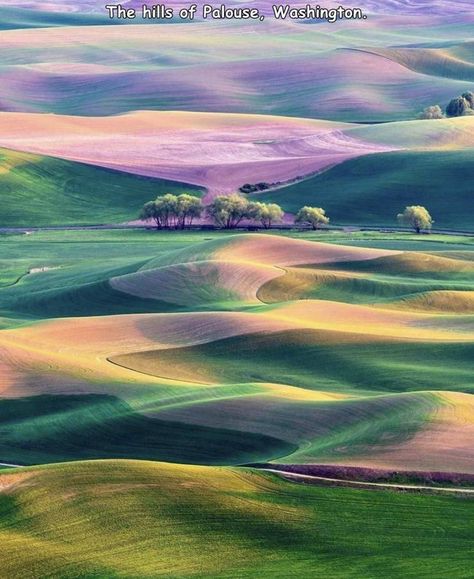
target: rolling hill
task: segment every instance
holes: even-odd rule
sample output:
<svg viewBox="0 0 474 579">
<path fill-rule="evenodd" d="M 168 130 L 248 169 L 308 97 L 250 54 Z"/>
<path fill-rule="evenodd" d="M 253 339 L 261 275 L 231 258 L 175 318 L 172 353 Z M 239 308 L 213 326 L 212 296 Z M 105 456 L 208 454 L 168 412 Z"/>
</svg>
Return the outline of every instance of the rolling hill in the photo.
<svg viewBox="0 0 474 579">
<path fill-rule="evenodd" d="M 182 577 L 232 577 L 237 567 L 245 577 L 272 577 L 291 574 L 310 575 L 316 568 L 327 577 L 346 578 L 348 565 L 359 576 L 374 578 L 389 565 L 392 578 L 445 576 L 461 576 L 471 558 L 472 500 L 455 497 L 431 497 L 408 494 L 295 485 L 269 474 L 246 469 L 203 467 L 134 461 L 99 461 L 75 463 L 2 472 L 0 535 L 4 559 L 3 571 L 13 578 L 25 577 L 33 568 L 38 575 L 101 577 L 133 576 L 138 578 L 171 574 Z M 412 547 L 402 560 L 399 549 L 408 541 Z"/>
<path fill-rule="evenodd" d="M 0 312 L 7 326 L 0 334 L 2 368 L 0 413 L 4 416 L 3 461 L 31 463 L 97 458 L 137 458 L 211 464 L 238 464 L 292 456 L 302 462 L 341 462 L 470 472 L 472 346 L 474 331 L 468 302 L 474 269 L 468 248 L 449 252 L 449 243 L 441 245 L 443 252 L 433 253 L 370 248 L 333 244 L 274 235 L 205 233 L 124 232 L 60 232 L 19 237 L 17 243 L 5 239 L 13 264 L 24 265 L 26 255 L 36 257 L 30 266 L 44 264 L 45 251 L 57 269 L 24 275 L 18 282 L 0 289 Z M 440 298 L 435 309 L 419 307 L 438 291 L 460 294 L 455 311 Z M 416 251 L 419 239 L 407 236 Z M 31 448 L 27 442 L 33 431 L 36 442 Z M 318 240 L 323 234 L 304 234 Z M 67 243 L 54 243 L 63 236 Z"/>
<path fill-rule="evenodd" d="M 350 0 L 344 5 L 363 8 L 367 19 L 274 19 L 269 0 L 248 0 L 266 16 L 261 21 L 195 18 L 194 22 L 108 18 L 103 0 L 0 0 L 0 576 L 15 579 L 151 579 L 159 576 L 186 579 L 326 579 L 468 579 L 472 576 L 474 516 L 474 240 L 473 233 L 474 115 L 421 121 L 420 112 L 474 89 L 474 17 L 471 0 Z M 209 203 L 215 196 L 240 191 L 244 184 L 267 184 L 252 200 L 276 201 L 285 208 L 284 225 L 302 205 L 322 206 L 338 228 L 321 231 L 288 229 L 242 234 L 203 227 L 181 232 L 135 227 L 83 227 L 87 225 L 133 225 L 143 204 L 161 194 L 188 192 Z M 426 205 L 440 230 L 460 230 L 426 235 L 390 230 L 405 205 Z M 298 473 L 323 473 L 325 480 L 282 475 L 281 466 Z M 382 477 L 419 486 L 367 486 Z M 142 0 L 122 0 L 123 7 L 141 9 Z M 174 10 L 187 2 L 168 0 Z M 338 0 L 326 0 L 325 6 L 338 8 Z"/>
<path fill-rule="evenodd" d="M 60 225 L 77 225 L 111 223 L 117 223 L 131 220 L 137 216 L 143 204 L 161 194 L 169 192 L 178 194 L 184 192 L 200 196 L 204 191 L 194 186 L 161 179 L 136 176 L 131 174 L 55 158 L 0 149 L 0 194 L 2 198 L 2 206 L 0 212 L 0 227 L 29 227 Z"/>
<path fill-rule="evenodd" d="M 408 205 L 422 205 L 427 207 L 435 220 L 435 227 L 441 229 L 472 230 L 472 219 L 466 208 L 474 205 L 474 196 L 471 184 L 474 174 L 474 148 L 450 151 L 401 151 L 367 155 L 346 161 L 301 182 L 272 191 L 251 195 L 254 199 L 279 203 L 286 211 L 295 213 L 305 204 L 324 208 L 334 224 L 397 226 L 396 215 Z"/>
<path fill-rule="evenodd" d="M 134 110 L 171 110 L 270 114 L 354 122 L 374 122 L 414 119 L 424 107 L 434 103 L 447 104 L 452 97 L 468 89 L 468 62 L 462 66 L 432 65 L 426 50 L 444 50 L 446 45 L 463 45 L 470 35 L 471 17 L 464 11 L 443 20 L 439 14 L 416 11 L 400 19 L 376 13 L 382 8 L 369 3 L 370 20 L 365 22 L 352 22 L 348 29 L 343 23 L 278 21 L 270 17 L 260 23 L 257 34 L 252 21 L 197 21 L 190 36 L 188 23 L 177 22 L 164 26 L 157 24 L 140 25 L 139 18 L 125 26 L 87 26 L 87 19 L 81 24 L 77 14 L 68 14 L 69 21 L 76 16 L 78 25 L 74 26 L 74 43 L 68 39 L 68 26 L 25 29 L 20 17 L 17 30 L 9 30 L 7 39 L 0 41 L 0 59 L 8 66 L 0 71 L 0 100 L 5 110 L 80 115 L 114 115 Z M 415 54 L 416 68 L 397 54 L 384 55 L 386 48 L 398 47 Z M 268 12 L 268 2 L 260 3 L 260 8 Z M 399 8 L 403 13 L 408 9 L 404 1 Z M 215 50 L 216 42 L 223 48 L 219 53 Z"/>
<path fill-rule="evenodd" d="M 293 233 L 289 236 L 214 232 L 78 231 L 2 235 L 2 272 L 0 294 L 0 384 L 1 462 L 37 466 L 0 471 L 0 531 L 4 572 L 10 577 L 50 573 L 66 577 L 156 576 L 161 575 L 224 577 L 261 577 L 319 572 L 346 578 L 348 564 L 364 577 L 376 577 L 390 565 L 392 577 L 430 577 L 442 571 L 460 578 L 470 555 L 470 500 L 454 497 L 301 485 L 239 465 L 258 462 L 342 465 L 429 472 L 473 473 L 472 351 L 474 330 L 469 308 L 473 269 L 471 240 L 434 236 L 429 241 L 411 235 Z M 454 313 L 446 299 L 434 297 L 435 309 L 421 307 L 437 292 L 460 293 Z M 399 559 L 407 539 L 420 547 Z"/>
</svg>

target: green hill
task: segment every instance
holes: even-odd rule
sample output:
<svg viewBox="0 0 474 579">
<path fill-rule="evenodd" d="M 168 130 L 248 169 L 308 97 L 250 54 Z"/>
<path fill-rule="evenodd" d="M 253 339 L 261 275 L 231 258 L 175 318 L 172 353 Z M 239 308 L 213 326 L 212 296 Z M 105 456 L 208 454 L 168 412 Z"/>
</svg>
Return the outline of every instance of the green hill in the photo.
<svg viewBox="0 0 474 579">
<path fill-rule="evenodd" d="M 0 149 L 0 195 L 2 202 L 0 209 L 0 227 L 22 227 L 118 223 L 136 219 L 142 205 L 158 195 L 170 192 L 178 194 L 185 192 L 199 196 L 204 192 L 196 186 L 160 179 L 140 176 L 118 171 L 50 157 Z"/>
<path fill-rule="evenodd" d="M 472 359 L 474 352 L 474 344 L 456 342 L 450 343 L 421 341 L 413 342 L 383 339 L 376 341 L 361 335 L 359 344 L 353 336 L 339 332 L 332 335 L 333 340 L 341 339 L 341 343 L 325 342 L 332 332 L 306 329 L 241 335 L 198 345 L 158 351 L 152 350 L 116 356 L 111 359 L 118 365 L 144 373 L 174 379 L 206 381 L 210 375 L 217 382 L 230 384 L 252 382 L 290 384 L 309 389 L 340 392 L 350 394 L 361 393 L 402 392 L 428 390 L 455 390 L 472 393 Z"/>
<path fill-rule="evenodd" d="M 363 577 L 369 579 L 385 576 L 392 578 L 468 577 L 472 563 L 473 501 L 462 497 L 437 496 L 310 486 L 290 483 L 270 474 L 247 469 L 204 467 L 135 461 L 94 461 L 1 472 L 0 537 L 2 548 L 2 575 L 11 579 L 30 577 L 93 578 L 132 577 L 136 578 L 167 577 L 248 578 L 303 577 Z"/>
<path fill-rule="evenodd" d="M 474 208 L 474 149 L 451 151 L 406 151 L 374 154 L 347 161 L 304 181 L 276 190 L 251 196 L 257 200 L 277 202 L 287 211 L 295 213 L 303 205 L 322 206 L 335 224 L 395 226 L 396 215 L 408 205 L 425 205 L 435 220 L 435 227 L 442 229 L 473 230 L 473 223 L 470 208 Z"/>
<path fill-rule="evenodd" d="M 113 396 L 97 395 L 46 395 L 0 401 L 0 416 L 3 426 L 3 435 L 0 452 L 3 461 L 12 463 L 33 464 L 83 459 L 112 458 L 135 458 L 199 464 L 236 464 L 260 461 L 287 455 L 297 450 L 296 446 L 273 437 L 218 427 L 214 428 L 188 424 L 185 429 L 181 423 L 147 417 L 133 410 L 127 403 Z"/>
</svg>

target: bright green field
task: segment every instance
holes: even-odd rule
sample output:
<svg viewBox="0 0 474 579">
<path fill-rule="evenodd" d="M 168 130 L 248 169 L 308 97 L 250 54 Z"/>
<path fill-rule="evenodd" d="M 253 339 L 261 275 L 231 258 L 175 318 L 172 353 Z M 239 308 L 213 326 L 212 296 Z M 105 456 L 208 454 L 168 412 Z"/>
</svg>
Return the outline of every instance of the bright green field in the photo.
<svg viewBox="0 0 474 579">
<path fill-rule="evenodd" d="M 0 401 L 0 422 L 2 426 L 2 441 L 0 445 L 0 455 L 4 463 L 39 464 L 72 460 L 106 458 L 131 458 L 168 461 L 178 463 L 211 464 L 239 464 L 256 462 L 288 454 L 296 450 L 295 446 L 285 441 L 261 434 L 246 433 L 219 426 L 215 428 L 195 425 L 184 428 L 182 424 L 157 418 L 149 418 L 133 410 L 128 404 L 113 396 L 97 395 L 75 395 L 49 396 L 45 395 Z M 147 398 L 143 387 L 142 400 Z M 157 406 L 159 403 L 159 395 L 155 394 Z"/>
<path fill-rule="evenodd" d="M 408 205 L 422 205 L 428 208 L 435 221 L 435 228 L 471 231 L 473 225 L 471 213 L 467 208 L 473 205 L 472 181 L 474 177 L 474 150 L 467 149 L 452 151 L 415 151 L 374 154 L 347 161 L 301 182 L 273 191 L 252 196 L 260 200 L 278 202 L 285 210 L 295 213 L 304 205 L 323 207 L 333 224 L 397 226 L 396 216 Z"/>
<path fill-rule="evenodd" d="M 267 316 L 285 304 L 270 300 L 266 303 L 214 302 L 199 308 L 132 296 L 111 288 L 110 277 L 183 263 L 211 261 L 217 252 L 244 243 L 266 244 L 266 237 L 222 232 L 161 232 L 141 230 L 82 231 L 78 230 L 0 235 L 0 363 L 0 388 L 12 381 L 0 399 L 0 462 L 38 466 L 0 472 L 0 539 L 2 546 L 2 573 L 7 577 L 115 578 L 270 577 L 399 578 L 470 577 L 474 502 L 466 498 L 300 485 L 241 466 L 257 462 L 334 463 L 371 459 L 386 448 L 401 449 L 433 424 L 436 414 L 458 408 L 466 423 L 448 414 L 448 424 L 463 430 L 470 420 L 473 347 L 472 341 L 368 339 L 325 330 L 303 329 L 245 333 L 225 338 L 210 337 L 206 343 L 158 350 L 139 341 L 143 336 L 165 342 L 158 319 L 127 326 L 129 313 L 194 315 L 200 311 L 214 320 L 228 314 Z M 291 232 L 288 237 L 350 246 L 390 248 L 412 252 L 365 262 L 351 261 L 324 265 L 327 275 L 347 275 L 347 284 L 335 282 L 294 287 L 295 299 L 319 299 L 376 306 L 437 289 L 468 291 L 473 286 L 474 239 L 460 236 L 326 232 Z M 423 457 L 432 470 L 461 471 L 458 455 L 442 450 L 452 434 L 436 439 Z M 102 322 L 112 315 L 118 343 L 129 338 L 121 327 L 131 327 L 129 354 L 114 355 L 114 334 L 104 336 L 93 327 L 97 315 Z M 435 327 L 460 333 L 472 331 L 472 314 L 437 317 Z M 72 333 L 80 323 L 91 323 L 90 341 L 99 348 L 86 355 L 89 335 L 85 330 L 62 342 L 55 332 L 62 323 Z M 264 285 L 267 297 L 278 295 L 271 282 Z M 195 318 L 184 329 L 184 339 L 195 330 Z M 33 268 L 52 269 L 29 275 Z M 185 282 L 199 284 L 196 275 Z M 53 346 L 41 343 L 42 334 Z M 107 374 L 109 366 L 119 374 Z"/>
<path fill-rule="evenodd" d="M 360 577 L 377 579 L 381 576 L 396 578 L 470 577 L 474 512 L 474 502 L 468 499 L 306 486 L 285 482 L 272 475 L 243 470 L 177 465 L 131 461 L 79 462 L 79 463 L 28 469 L 20 473 L 2 474 L 1 481 L 9 491 L 0 495 L 0 539 L 2 543 L 2 573 L 12 578 L 54 576 L 63 578 L 164 577 L 254 577 Z"/>
<path fill-rule="evenodd" d="M 189 260 L 194 255 L 220 246 L 236 234 L 231 232 L 161 232 L 138 230 L 105 231 L 50 231 L 36 232 L 29 235 L 0 235 L 2 254 L 0 273 L 0 316 L 15 318 L 38 319 L 55 317 L 105 315 L 131 313 L 190 311 L 186 307 L 157 300 L 143 299 L 116 291 L 108 283 L 109 278 L 134 272 L 143 267 L 149 268 L 171 264 L 182 259 Z M 370 279 L 328 283 L 318 287 L 303 296 L 355 303 L 368 303 L 388 301 L 410 294 L 439 289 L 468 289 L 472 283 L 472 274 L 446 275 L 436 272 L 431 275 L 402 274 L 388 270 L 379 274 L 376 268 Z M 449 252 L 474 253 L 474 243 L 470 237 L 418 236 L 406 234 L 291 232 L 287 237 L 363 247 L 375 247 L 408 251 Z M 240 303 L 212 303 L 212 309 L 240 309 Z M 363 262 L 339 266 L 358 271 L 368 267 Z M 29 269 L 51 267 L 50 271 L 28 275 Z"/>
<path fill-rule="evenodd" d="M 269 382 L 294 385 L 315 390 L 327 390 L 352 394 L 370 391 L 378 393 L 430 390 L 448 390 L 473 392 L 472 377 L 472 361 L 474 354 L 474 345 L 470 343 L 455 343 L 451 344 L 419 341 L 408 346 L 406 341 L 392 341 L 380 339 L 377 343 L 352 340 L 352 343 L 344 343 L 344 335 L 339 336 L 341 343 L 323 343 L 329 334 L 310 330 L 300 330 L 265 334 L 249 334 L 185 348 L 171 349 L 164 352 L 149 351 L 114 357 L 114 361 L 120 365 L 154 375 L 170 378 L 174 376 L 201 381 L 210 376 L 220 383 L 251 382 Z M 187 367 L 194 369 L 187 374 Z M 204 368 L 201 374 L 200 365 Z"/>
<path fill-rule="evenodd" d="M 161 179 L 149 178 L 60 159 L 0 149 L 0 168 L 4 170 L 0 176 L 0 194 L 2 201 L 0 212 L 0 227 L 30 227 L 60 225 L 80 225 L 120 223 L 136 219 L 143 204 L 159 195 L 167 192 L 178 194 L 185 192 L 200 196 L 203 191 L 197 187 Z"/>
</svg>

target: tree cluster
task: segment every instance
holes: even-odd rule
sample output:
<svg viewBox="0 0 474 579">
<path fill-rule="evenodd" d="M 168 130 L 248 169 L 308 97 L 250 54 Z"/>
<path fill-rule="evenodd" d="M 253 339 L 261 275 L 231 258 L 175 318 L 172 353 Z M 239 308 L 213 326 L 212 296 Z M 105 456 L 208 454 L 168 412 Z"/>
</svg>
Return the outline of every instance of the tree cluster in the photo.
<svg viewBox="0 0 474 579">
<path fill-rule="evenodd" d="M 442 119 L 447 117 L 451 118 L 469 115 L 474 115 L 474 93 L 470 91 L 466 91 L 461 95 L 452 99 L 447 106 L 444 113 L 440 105 L 434 105 L 426 107 L 420 115 L 419 119 Z"/>
<path fill-rule="evenodd" d="M 470 115 L 474 114 L 474 93 L 469 91 L 462 94 L 462 95 L 451 100 L 446 109 L 446 115 L 449 117 L 458 117 L 463 116 Z"/>
<path fill-rule="evenodd" d="M 422 120 L 441 119 L 445 118 L 443 111 L 439 105 L 431 105 L 433 106 L 426 107 L 420 115 L 419 118 Z"/>
<path fill-rule="evenodd" d="M 155 221 L 157 229 L 169 228 L 183 229 L 192 225 L 194 219 L 199 218 L 204 212 L 218 228 L 227 229 L 236 229 L 243 221 L 250 221 L 258 224 L 265 229 L 270 229 L 273 224 L 282 221 L 284 213 L 280 206 L 274 203 L 267 203 L 250 201 L 237 194 L 215 197 L 211 203 L 204 207 L 200 199 L 188 194 L 175 195 L 168 194 L 158 197 L 144 205 L 140 214 L 141 219 Z M 430 230 L 434 222 L 426 207 L 414 205 L 406 207 L 403 212 L 396 216 L 401 225 L 412 227 L 418 234 L 423 230 Z M 314 231 L 328 225 L 330 221 L 323 208 L 304 206 L 297 212 L 293 223 L 310 226 Z"/>
<path fill-rule="evenodd" d="M 183 229 L 192 225 L 194 219 L 201 216 L 203 208 L 200 199 L 188 194 L 182 194 L 177 196 L 172 194 L 165 194 L 167 195 L 157 197 L 154 201 L 150 201 L 144 205 L 140 214 L 140 219 L 147 220 L 151 219 L 154 220 L 158 229 L 167 228 Z"/>
<path fill-rule="evenodd" d="M 278 204 L 250 201 L 237 194 L 218 196 L 208 205 L 204 206 L 199 198 L 186 194 L 177 195 L 168 194 L 158 197 L 144 205 L 140 214 L 141 219 L 154 221 L 158 229 L 168 228 L 181 229 L 192 226 L 193 220 L 204 214 L 211 219 L 216 227 L 226 229 L 235 229 L 243 222 L 254 222 L 265 229 L 269 229 L 276 223 L 281 222 L 284 216 L 284 212 Z M 295 223 L 310 225 L 314 230 L 329 223 L 329 219 L 322 208 L 304 207 L 296 214 Z"/>
<path fill-rule="evenodd" d="M 255 184 L 251 184 L 247 183 L 240 187 L 239 191 L 246 194 L 263 191 L 269 189 L 271 185 L 269 183 L 265 182 L 260 182 Z"/>
</svg>

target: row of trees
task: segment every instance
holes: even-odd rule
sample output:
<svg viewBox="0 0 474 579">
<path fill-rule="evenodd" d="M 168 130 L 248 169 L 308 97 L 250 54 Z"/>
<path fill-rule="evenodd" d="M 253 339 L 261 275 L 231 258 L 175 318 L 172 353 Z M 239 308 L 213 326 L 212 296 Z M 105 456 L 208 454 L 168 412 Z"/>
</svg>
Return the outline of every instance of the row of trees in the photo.
<svg viewBox="0 0 474 579">
<path fill-rule="evenodd" d="M 452 99 L 447 106 L 444 113 L 440 105 L 433 105 L 425 108 L 419 117 L 422 119 L 437 119 L 457 117 L 469 115 L 474 115 L 474 92 L 468 91 L 461 95 Z"/>
<path fill-rule="evenodd" d="M 210 204 L 204 207 L 200 199 L 191 195 L 185 194 L 177 195 L 167 194 L 145 204 L 140 214 L 141 219 L 154 221 L 158 229 L 168 228 L 183 229 L 192 225 L 194 219 L 199 218 L 205 213 L 217 227 L 227 229 L 235 229 L 242 221 L 249 221 L 259 223 L 263 228 L 268 229 L 275 223 L 282 221 L 284 213 L 280 206 L 274 203 L 266 203 L 249 201 L 237 194 L 216 197 Z M 396 216 L 401 225 L 412 227 L 418 234 L 423 230 L 430 230 L 434 222 L 427 209 L 422 206 L 407 206 L 403 212 Z M 329 224 L 330 219 L 322 208 L 306 206 L 300 209 L 294 219 L 295 224 L 309 225 L 314 231 Z"/>
<path fill-rule="evenodd" d="M 275 223 L 282 221 L 284 213 L 280 206 L 274 203 L 268 203 L 249 201 L 237 194 L 216 197 L 209 205 L 203 206 L 199 198 L 186 194 L 177 195 L 168 194 L 158 197 L 144 205 L 140 214 L 140 219 L 154 221 L 158 229 L 168 228 L 183 229 L 192 225 L 193 221 L 204 214 L 211 219 L 217 227 L 227 229 L 235 229 L 244 221 L 249 221 L 260 224 L 263 228 L 268 229 Z M 322 208 L 304 207 L 296 214 L 295 223 L 310 225 L 314 230 L 329 223 L 329 219 Z"/>
</svg>

